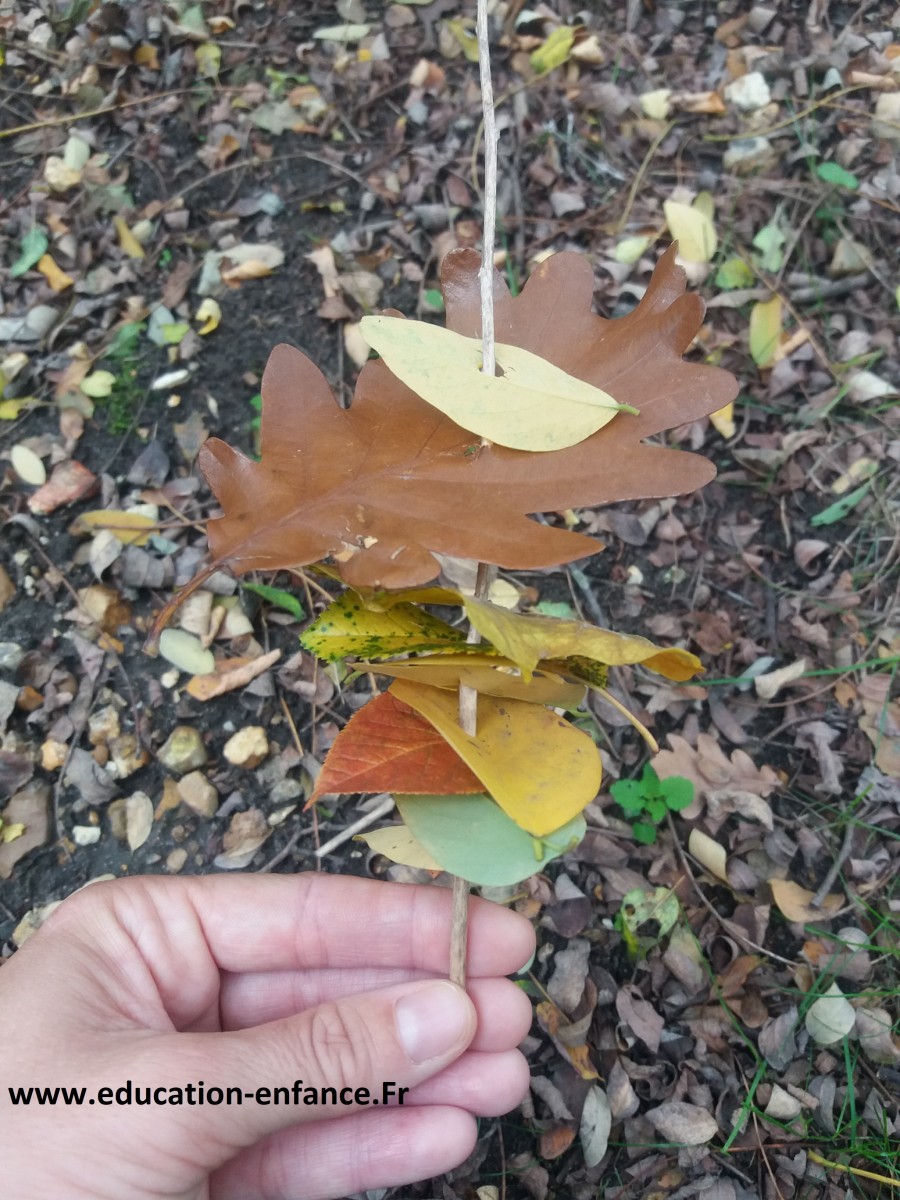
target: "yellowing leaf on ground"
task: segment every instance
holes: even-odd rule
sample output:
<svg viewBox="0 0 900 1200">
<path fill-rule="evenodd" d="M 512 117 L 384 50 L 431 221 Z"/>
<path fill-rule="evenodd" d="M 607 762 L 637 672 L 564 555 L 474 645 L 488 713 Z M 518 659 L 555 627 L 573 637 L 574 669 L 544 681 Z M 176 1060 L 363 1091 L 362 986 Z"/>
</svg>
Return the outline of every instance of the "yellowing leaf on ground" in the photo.
<svg viewBox="0 0 900 1200">
<path fill-rule="evenodd" d="M 726 406 L 710 414 L 710 421 L 719 434 L 724 438 L 729 439 L 735 435 L 736 429 L 734 418 L 734 406 L 733 402 L 729 402 Z"/>
<path fill-rule="evenodd" d="M 80 533 L 100 529 L 109 530 L 123 544 L 141 547 L 147 544 L 151 535 L 157 527 L 158 522 L 144 513 L 110 510 L 95 510 L 81 514 L 73 523 L 71 532 Z"/>
<path fill-rule="evenodd" d="M 620 406 L 609 394 L 567 373 L 536 354 L 516 346 L 497 344 L 496 359 L 503 376 L 486 376 L 481 372 L 482 354 L 481 341 L 435 325 L 388 316 L 366 316 L 359 329 L 369 344 L 382 358 L 390 371 L 414 392 L 465 429 L 500 446 L 532 451 L 551 451 L 573 446 L 600 430 L 620 411 L 635 412 L 630 406 Z"/>
<path fill-rule="evenodd" d="M 194 316 L 195 321 L 203 322 L 197 333 L 204 337 L 217 329 L 221 321 L 222 314 L 220 305 L 212 297 L 207 297 L 201 302 Z"/>
<path fill-rule="evenodd" d="M 553 30 L 541 45 L 531 53 L 530 60 L 531 66 L 538 74 L 542 75 L 564 64 L 568 59 L 574 42 L 576 30 L 574 26 L 560 26 Z"/>
<path fill-rule="evenodd" d="M 49 253 L 44 253 L 36 264 L 36 268 L 44 275 L 53 291 L 58 292 L 62 291 L 74 284 L 74 279 L 61 269 Z"/>
<path fill-rule="evenodd" d="M 458 697 L 452 692 L 397 680 L 389 690 L 432 724 L 482 782 L 486 790 L 510 819 L 529 833 L 539 837 L 556 830 L 578 815 L 596 795 L 601 781 L 601 765 L 598 750 L 590 738 L 548 708 L 516 700 L 479 696 L 475 736 L 465 733 L 459 725 Z"/>
<path fill-rule="evenodd" d="M 749 328 L 749 345 L 751 356 L 758 367 L 765 369 L 774 364 L 782 330 L 782 302 L 780 297 L 776 295 L 768 301 L 756 302 L 751 310 Z"/>
<path fill-rule="evenodd" d="M 199 73 L 204 77 L 213 79 L 217 77 L 220 69 L 222 52 L 220 47 L 214 43 L 204 41 L 194 49 Z"/>
<path fill-rule="evenodd" d="M 671 236 L 678 242 L 678 254 L 685 262 L 708 263 L 713 257 L 717 247 L 717 237 L 714 225 L 703 204 L 688 205 L 667 199 L 664 203 L 664 213 Z"/>
<path fill-rule="evenodd" d="M 689 853 L 710 873 L 727 883 L 727 855 L 724 847 L 700 829 L 695 828 L 690 831 L 688 846 Z"/>
<path fill-rule="evenodd" d="M 116 376 L 109 371 L 101 369 L 93 372 L 85 377 L 79 385 L 81 391 L 90 398 L 95 399 L 109 397 L 116 383 Z"/>
<path fill-rule="evenodd" d="M 702 669 L 702 663 L 694 654 L 678 648 L 664 649 L 644 638 L 601 629 L 582 621 L 513 613 L 473 598 L 466 598 L 465 607 L 471 623 L 494 647 L 519 667 L 527 679 L 540 661 L 581 657 L 609 666 L 639 663 L 668 678 L 680 682 L 690 678 Z"/>
<path fill-rule="evenodd" d="M 820 908 L 812 906 L 814 893 L 791 881 L 773 878 L 768 881 L 776 906 L 789 921 L 800 923 L 820 922 L 831 918 L 841 909 L 845 902 L 844 896 L 836 893 L 827 895 Z"/>
<path fill-rule="evenodd" d="M 356 593 L 348 591 L 331 604 L 302 634 L 300 640 L 305 649 L 328 661 L 349 657 L 368 659 L 415 652 L 449 650 L 461 652 L 466 643 L 462 632 L 413 605 L 401 603 L 382 611 L 372 611 Z"/>
<path fill-rule="evenodd" d="M 146 255 L 143 247 L 125 221 L 121 216 L 117 215 L 114 218 L 114 223 L 118 236 L 121 248 L 128 257 L 135 259 L 143 259 Z"/>
<path fill-rule="evenodd" d="M 586 688 L 581 684 L 569 682 L 556 675 L 536 671 L 531 680 L 527 682 L 521 672 L 507 659 L 486 656 L 443 654 L 375 665 L 363 664 L 356 669 L 366 673 L 381 674 L 439 688 L 455 690 L 462 684 L 484 695 L 522 700 L 527 702 L 565 708 L 576 708 L 583 701 Z"/>
<path fill-rule="evenodd" d="M 46 469 L 41 458 L 30 448 L 22 444 L 16 444 L 11 448 L 10 459 L 14 470 L 21 480 L 27 484 L 40 487 L 46 482 L 47 476 Z"/>
</svg>

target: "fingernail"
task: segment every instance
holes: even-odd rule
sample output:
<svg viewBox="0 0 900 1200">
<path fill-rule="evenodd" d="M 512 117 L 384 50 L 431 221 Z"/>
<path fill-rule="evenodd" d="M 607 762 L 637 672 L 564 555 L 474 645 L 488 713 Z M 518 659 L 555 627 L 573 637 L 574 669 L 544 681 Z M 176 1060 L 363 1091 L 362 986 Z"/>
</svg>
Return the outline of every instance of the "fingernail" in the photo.
<svg viewBox="0 0 900 1200">
<path fill-rule="evenodd" d="M 410 1059 L 416 1063 L 423 1063 L 431 1059 L 444 1055 L 462 1042 L 470 1024 L 470 1008 L 464 994 L 451 983 L 440 981 L 402 997 L 395 1006 L 395 1021 L 399 1040 Z"/>
</svg>

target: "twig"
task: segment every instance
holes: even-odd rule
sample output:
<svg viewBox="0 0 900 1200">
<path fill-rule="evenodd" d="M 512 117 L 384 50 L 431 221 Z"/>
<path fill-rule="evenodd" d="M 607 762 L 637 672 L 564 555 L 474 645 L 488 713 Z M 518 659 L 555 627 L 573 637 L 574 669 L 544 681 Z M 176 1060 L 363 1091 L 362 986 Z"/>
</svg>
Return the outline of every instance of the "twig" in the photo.
<svg viewBox="0 0 900 1200">
<path fill-rule="evenodd" d="M 485 146 L 484 220 L 480 286 L 482 336 L 482 373 L 493 377 L 496 369 L 493 296 L 494 280 L 493 254 L 494 250 L 498 167 L 497 158 L 497 137 L 491 76 L 487 0 L 477 0 L 477 30 Z M 450 951 L 450 980 L 465 988 L 469 885 L 463 878 L 453 876 Z M 477 728 L 477 691 L 464 685 L 459 686 L 459 724 L 468 735 L 474 735 Z M 488 594 L 495 569 L 487 564 L 478 563 L 475 596 L 483 600 Z M 478 631 L 470 626 L 466 642 L 476 644 L 481 640 Z"/>
<path fill-rule="evenodd" d="M 810 902 L 810 906 L 817 909 L 822 907 L 845 862 L 852 850 L 852 845 L 856 827 L 854 822 L 848 820 L 841 847 L 818 889 Z"/>
<path fill-rule="evenodd" d="M 495 372 L 494 308 L 493 304 L 494 270 L 493 262 L 496 220 L 498 162 L 498 136 L 496 126 L 491 75 L 489 38 L 487 14 L 487 0 L 478 0 L 476 29 L 479 53 L 479 64 L 483 114 L 485 151 L 485 174 L 482 251 L 480 280 L 482 335 L 482 373 L 493 376 Z"/>
<path fill-rule="evenodd" d="M 380 804 L 355 822 L 344 829 L 327 842 L 318 847 L 314 854 L 317 859 L 322 858 L 393 810 L 394 806 L 393 796 L 385 794 Z"/>
</svg>

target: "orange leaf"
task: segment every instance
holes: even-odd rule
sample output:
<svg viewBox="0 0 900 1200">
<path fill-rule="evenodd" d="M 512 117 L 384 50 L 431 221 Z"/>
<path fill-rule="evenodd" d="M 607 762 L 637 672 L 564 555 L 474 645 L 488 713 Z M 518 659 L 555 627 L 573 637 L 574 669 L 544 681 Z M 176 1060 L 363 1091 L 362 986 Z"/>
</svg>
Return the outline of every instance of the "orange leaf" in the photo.
<svg viewBox="0 0 900 1200">
<path fill-rule="evenodd" d="M 467 794 L 483 792 L 483 785 L 430 723 L 420 716 L 408 705 L 388 692 L 377 696 L 356 713 L 334 741 L 307 806 L 326 793 L 388 792 L 442 794 Z"/>
<path fill-rule="evenodd" d="M 600 544 L 588 537 L 528 520 L 528 513 L 592 506 L 623 499 L 677 495 L 696 490 L 713 477 L 714 467 L 698 455 L 644 444 L 644 439 L 722 408 L 736 395 L 736 382 L 725 370 L 681 360 L 703 321 L 702 299 L 685 293 L 685 277 L 670 249 L 662 258 L 639 306 L 627 316 L 610 322 L 590 312 L 594 283 L 590 261 L 573 254 L 557 254 L 540 265 L 519 296 L 511 298 L 499 274 L 494 277 L 497 341 L 532 351 L 567 372 L 640 409 L 639 415 L 624 414 L 575 446 L 540 454 L 484 444 L 406 388 L 381 362 L 368 362 L 360 375 L 351 409 L 340 409 L 323 374 L 304 355 L 285 345 L 273 350 L 262 382 L 261 461 L 254 462 L 214 438 L 201 449 L 199 462 L 225 513 L 207 527 L 216 562 L 230 564 L 237 573 L 300 566 L 333 555 L 347 584 L 394 588 L 413 586 L 437 577 L 439 567 L 434 552 L 524 569 L 555 566 L 597 551 Z M 479 254 L 463 249 L 445 257 L 442 279 L 449 328 L 468 337 L 480 336 Z"/>
</svg>

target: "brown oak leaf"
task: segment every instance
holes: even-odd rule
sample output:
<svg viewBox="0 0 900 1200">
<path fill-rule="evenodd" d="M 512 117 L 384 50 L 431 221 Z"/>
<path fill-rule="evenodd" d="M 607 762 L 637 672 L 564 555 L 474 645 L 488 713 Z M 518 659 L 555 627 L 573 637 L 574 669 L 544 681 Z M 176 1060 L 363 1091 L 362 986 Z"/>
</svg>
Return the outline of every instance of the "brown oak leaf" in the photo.
<svg viewBox="0 0 900 1200">
<path fill-rule="evenodd" d="M 551 567 L 597 552 L 600 544 L 588 537 L 528 520 L 528 514 L 644 497 L 674 496 L 695 490 L 713 478 L 715 468 L 701 456 L 642 443 L 642 439 L 724 407 L 736 394 L 736 381 L 724 370 L 681 360 L 702 322 L 703 300 L 685 293 L 685 273 L 675 264 L 674 247 L 663 256 L 637 309 L 613 322 L 590 313 L 594 277 L 589 262 L 575 254 L 561 253 L 541 263 L 519 297 L 511 298 L 499 274 L 495 274 L 497 340 L 526 348 L 641 410 L 638 416 L 622 413 L 596 434 L 569 448 L 541 454 L 483 444 L 401 384 L 381 362 L 368 362 L 359 378 L 351 408 L 340 409 L 322 372 L 300 352 L 283 345 L 273 350 L 262 383 L 261 460 L 255 463 L 216 438 L 200 451 L 199 464 L 225 513 L 207 526 L 216 565 L 228 564 L 237 572 L 305 565 L 332 555 L 348 585 L 396 588 L 426 583 L 440 572 L 434 552 L 524 569 Z M 448 254 L 441 274 L 449 328 L 474 337 L 480 334 L 478 254 L 464 250 Z"/>
</svg>

